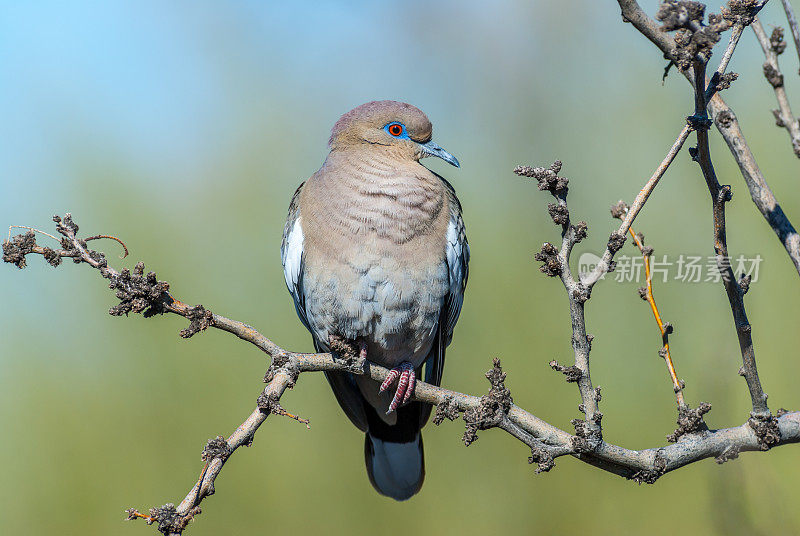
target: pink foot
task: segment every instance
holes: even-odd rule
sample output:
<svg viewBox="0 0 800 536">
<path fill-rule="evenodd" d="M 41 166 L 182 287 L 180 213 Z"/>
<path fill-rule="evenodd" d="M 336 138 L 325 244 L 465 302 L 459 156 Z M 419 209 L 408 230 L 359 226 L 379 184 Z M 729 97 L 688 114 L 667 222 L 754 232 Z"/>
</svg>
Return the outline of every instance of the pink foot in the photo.
<svg viewBox="0 0 800 536">
<path fill-rule="evenodd" d="M 393 384 L 397 382 L 397 389 L 388 409 L 387 414 L 393 412 L 400 406 L 406 403 L 410 400 L 415 388 L 416 378 L 415 370 L 412 364 L 408 362 L 404 362 L 392 370 L 381 385 L 380 390 L 381 393 L 387 390 Z"/>
</svg>

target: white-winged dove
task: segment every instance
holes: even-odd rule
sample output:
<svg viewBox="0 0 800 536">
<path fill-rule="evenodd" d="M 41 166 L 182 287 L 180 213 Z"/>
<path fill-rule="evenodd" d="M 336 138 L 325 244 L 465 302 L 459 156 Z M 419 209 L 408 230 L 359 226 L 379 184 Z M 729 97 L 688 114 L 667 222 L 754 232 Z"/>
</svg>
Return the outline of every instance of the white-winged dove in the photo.
<svg viewBox="0 0 800 536">
<path fill-rule="evenodd" d="M 468 272 L 469 251 L 459 201 L 451 184 L 419 163 L 421 158 L 434 155 L 457 167 L 457 159 L 432 141 L 432 125 L 424 113 L 412 105 L 393 101 L 373 101 L 360 106 L 343 115 L 333 127 L 329 143 L 330 153 L 321 168 L 296 190 L 290 205 L 281 250 L 285 278 L 301 321 L 312 334 L 316 350 L 329 352 L 332 335 L 357 343 L 368 360 L 393 370 L 382 386 L 365 377 L 342 372 L 325 372 L 340 405 L 354 424 L 365 433 L 365 460 L 370 481 L 379 493 L 402 501 L 419 492 L 425 475 L 421 430 L 430 415 L 431 405 L 409 401 L 424 364 L 425 381 L 439 386 L 443 369 L 445 352 L 461 309 Z M 386 392 L 396 381 L 395 393 Z"/>
</svg>

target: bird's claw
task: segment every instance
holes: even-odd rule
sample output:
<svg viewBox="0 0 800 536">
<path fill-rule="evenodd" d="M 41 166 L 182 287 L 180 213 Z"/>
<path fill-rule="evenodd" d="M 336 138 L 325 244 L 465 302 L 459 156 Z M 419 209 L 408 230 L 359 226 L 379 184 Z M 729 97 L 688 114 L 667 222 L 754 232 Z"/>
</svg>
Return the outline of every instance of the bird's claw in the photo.
<svg viewBox="0 0 800 536">
<path fill-rule="evenodd" d="M 397 389 L 388 409 L 387 414 L 392 413 L 400 406 L 405 404 L 410 400 L 415 388 L 416 380 L 416 373 L 412 364 L 404 361 L 401 365 L 392 369 L 380 387 L 380 392 L 383 393 L 397 381 Z"/>
</svg>

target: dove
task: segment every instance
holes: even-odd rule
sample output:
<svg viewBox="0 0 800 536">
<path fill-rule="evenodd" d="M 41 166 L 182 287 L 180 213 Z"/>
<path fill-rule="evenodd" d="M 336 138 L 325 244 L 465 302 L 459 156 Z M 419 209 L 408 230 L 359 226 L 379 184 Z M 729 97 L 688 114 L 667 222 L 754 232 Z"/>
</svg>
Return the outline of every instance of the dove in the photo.
<svg viewBox="0 0 800 536">
<path fill-rule="evenodd" d="M 430 416 L 431 405 L 412 400 L 417 378 L 438 386 L 441 381 L 445 358 L 462 307 L 470 255 L 460 203 L 450 182 L 421 164 L 420 159 L 435 156 L 459 168 L 458 159 L 432 141 L 432 124 L 424 113 L 412 105 L 395 101 L 370 101 L 346 113 L 334 124 L 329 141 L 329 153 L 321 168 L 297 188 L 289 207 L 281 249 L 285 280 L 300 319 L 311 334 L 316 351 L 329 352 L 332 336 L 354 343 L 365 359 L 392 370 L 382 385 L 365 376 L 335 370 L 324 373 L 340 406 L 355 426 L 365 433 L 365 463 L 370 482 L 379 493 L 399 501 L 408 499 L 419 491 L 426 475 L 421 430 Z"/>
</svg>

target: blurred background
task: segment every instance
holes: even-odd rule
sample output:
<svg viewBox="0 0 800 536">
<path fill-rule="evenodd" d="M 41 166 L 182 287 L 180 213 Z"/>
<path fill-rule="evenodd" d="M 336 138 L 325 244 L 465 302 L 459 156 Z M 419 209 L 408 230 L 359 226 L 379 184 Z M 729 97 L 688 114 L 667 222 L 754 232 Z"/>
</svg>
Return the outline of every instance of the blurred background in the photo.
<svg viewBox="0 0 800 536">
<path fill-rule="evenodd" d="M 546 165 L 563 159 L 573 217 L 589 221 L 589 238 L 577 251 L 600 252 L 616 223 L 607 209 L 620 198 L 630 202 L 663 157 L 693 107 L 688 84 L 674 71 L 662 85 L 663 55 L 622 20 L 616 2 L 502 1 L 419 2 L 4 2 L 0 27 L 0 225 L 31 225 L 52 232 L 51 215 L 71 212 L 86 234 L 110 233 L 125 239 L 132 255 L 119 261 L 117 243 L 95 243 L 118 268 L 144 260 L 180 299 L 252 324 L 290 350 L 313 350 L 284 286 L 279 248 L 286 208 L 296 187 L 322 164 L 330 128 L 341 114 L 364 101 L 388 98 L 412 102 L 430 115 L 438 143 L 460 158 L 461 170 L 430 159 L 424 163 L 451 180 L 462 199 L 473 257 L 465 306 L 448 355 L 444 385 L 463 392 L 483 394 L 492 356 L 501 358 L 515 402 L 565 430 L 577 415 L 578 391 L 547 367 L 551 358 L 571 362 L 570 327 L 563 287 L 539 272 L 532 256 L 542 243 L 559 237 L 545 210 L 550 197 L 511 172 L 516 164 Z M 186 341 L 176 335 L 186 322 L 179 318 L 114 318 L 105 312 L 116 301 L 96 272 L 67 263 L 55 271 L 36 256 L 24 272 L 6 264 L 0 271 L 0 457 L 5 460 L 0 495 L 0 517 L 6 534 L 148 534 L 154 529 L 123 521 L 123 510 L 180 502 L 201 471 L 200 452 L 207 438 L 229 434 L 253 409 L 267 362 L 259 351 L 227 334 L 211 330 Z M 535 475 L 524 446 L 499 431 L 486 431 L 472 447 L 463 447 L 461 421 L 425 428 L 427 480 L 419 496 L 401 505 L 375 494 L 363 469 L 362 436 L 342 415 L 321 374 L 307 374 L 284 399 L 285 408 L 311 419 L 312 428 L 275 417 L 227 465 L 189 534 L 326 533 L 573 533 L 591 526 L 597 534 L 671 534 L 678 526 L 699 534 L 800 533 L 798 448 L 784 446 L 766 455 L 750 453 L 720 467 L 708 459 L 666 476 L 654 486 L 640 486 L 564 457 L 550 473 Z M 597 285 L 587 309 L 588 330 L 595 335 L 591 376 L 602 388 L 605 438 L 634 450 L 661 445 L 675 426 L 675 404 L 652 315 L 635 291 L 640 283 L 607 280 Z M 773 408 L 798 409 L 797 324 L 800 281 L 779 242 L 749 199 L 743 180 L 720 136 L 714 130 L 712 151 L 721 181 L 734 187 L 728 215 L 730 252 L 764 259 L 747 299 L 761 377 Z M 654 288 L 664 318 L 674 324 L 673 356 L 690 404 L 713 403 L 707 422 L 715 428 L 742 424 L 750 411 L 731 314 L 721 283 L 675 281 L 675 269 Z M 730 67 L 742 76 L 723 96 L 734 107 L 760 166 L 791 220 L 800 226 L 799 168 L 785 132 L 773 125 L 774 95 L 760 72 L 763 58 L 752 32 L 747 30 Z M 710 203 L 703 178 L 684 150 L 666 175 L 635 225 L 659 255 L 712 255 Z M 781 58 L 790 96 L 798 97 L 797 59 L 792 46 Z M 761 16 L 766 26 L 785 23 L 779 2 L 772 1 Z M 657 1 L 642 4 L 653 15 Z"/>
</svg>

